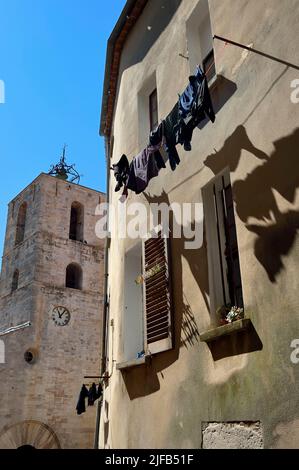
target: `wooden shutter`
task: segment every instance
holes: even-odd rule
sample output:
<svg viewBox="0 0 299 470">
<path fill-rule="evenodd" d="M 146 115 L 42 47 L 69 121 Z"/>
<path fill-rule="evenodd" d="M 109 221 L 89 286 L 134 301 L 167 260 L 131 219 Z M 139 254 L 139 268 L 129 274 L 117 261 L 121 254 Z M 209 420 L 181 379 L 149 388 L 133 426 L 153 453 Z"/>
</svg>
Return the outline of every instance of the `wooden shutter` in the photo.
<svg viewBox="0 0 299 470">
<path fill-rule="evenodd" d="M 227 301 L 229 292 L 225 274 L 223 270 L 225 266 L 225 238 L 224 225 L 221 194 L 222 188 L 222 182 L 220 177 L 216 177 L 202 189 L 203 200 L 204 204 L 204 211 L 205 225 L 208 253 L 208 263 L 209 267 L 208 272 L 209 278 L 210 300 L 210 307 L 213 316 L 217 309 L 223 306 Z"/>
<path fill-rule="evenodd" d="M 144 280 L 143 284 L 144 288 L 145 342 L 145 351 L 153 354 L 171 349 L 173 346 L 173 341 L 171 311 L 171 286 L 169 268 L 169 251 L 168 238 L 163 237 L 159 227 L 154 236 L 147 239 L 143 242 L 143 276 Z"/>
</svg>

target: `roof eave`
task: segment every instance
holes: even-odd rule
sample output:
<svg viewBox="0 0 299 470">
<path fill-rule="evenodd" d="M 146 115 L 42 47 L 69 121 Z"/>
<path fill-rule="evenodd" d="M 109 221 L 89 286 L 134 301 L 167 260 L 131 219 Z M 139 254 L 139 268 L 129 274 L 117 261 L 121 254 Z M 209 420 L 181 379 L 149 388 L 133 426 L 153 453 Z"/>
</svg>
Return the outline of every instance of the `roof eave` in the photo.
<svg viewBox="0 0 299 470">
<path fill-rule="evenodd" d="M 103 88 L 100 124 L 100 128 L 99 132 L 101 136 L 109 136 L 111 131 L 112 122 L 118 78 L 119 67 L 122 49 L 129 33 L 137 21 L 143 10 L 148 0 L 127 0 L 127 1 L 115 26 L 108 40 L 107 45 L 105 71 Z M 107 114 L 108 116 L 108 123 L 107 120 Z"/>
</svg>

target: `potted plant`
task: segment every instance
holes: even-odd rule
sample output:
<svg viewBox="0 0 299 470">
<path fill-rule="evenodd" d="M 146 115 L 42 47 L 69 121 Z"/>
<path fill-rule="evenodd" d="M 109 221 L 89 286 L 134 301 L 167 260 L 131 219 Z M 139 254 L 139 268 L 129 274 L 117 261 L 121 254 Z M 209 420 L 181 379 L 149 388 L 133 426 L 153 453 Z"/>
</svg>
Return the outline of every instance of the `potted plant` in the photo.
<svg viewBox="0 0 299 470">
<path fill-rule="evenodd" d="M 220 320 L 220 325 L 224 325 L 244 318 L 244 309 L 236 306 L 222 306 L 217 309 L 216 313 L 218 317 Z"/>
</svg>

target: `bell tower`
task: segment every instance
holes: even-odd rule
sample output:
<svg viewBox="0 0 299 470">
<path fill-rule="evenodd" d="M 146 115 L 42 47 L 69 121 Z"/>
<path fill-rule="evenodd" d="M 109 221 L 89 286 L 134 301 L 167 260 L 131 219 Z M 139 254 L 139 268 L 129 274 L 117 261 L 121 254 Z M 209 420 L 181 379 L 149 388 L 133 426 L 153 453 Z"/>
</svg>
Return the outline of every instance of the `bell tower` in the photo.
<svg viewBox="0 0 299 470">
<path fill-rule="evenodd" d="M 0 365 L 1 380 L 0 387 L 1 396 L 0 421 L 0 448 L 8 447 L 14 448 L 29 444 L 34 447 L 93 448 L 96 423 L 96 406 L 90 407 L 79 417 L 76 413 L 76 404 L 85 375 L 99 375 L 102 329 L 103 275 L 104 241 L 97 238 L 95 233 L 96 215 L 96 205 L 106 200 L 104 194 L 78 184 L 79 176 L 74 167 L 65 163 L 65 150 L 59 164 L 52 168 L 50 174 L 42 173 L 9 203 L 0 286 L 0 337 L 5 347 L 5 363 Z"/>
</svg>

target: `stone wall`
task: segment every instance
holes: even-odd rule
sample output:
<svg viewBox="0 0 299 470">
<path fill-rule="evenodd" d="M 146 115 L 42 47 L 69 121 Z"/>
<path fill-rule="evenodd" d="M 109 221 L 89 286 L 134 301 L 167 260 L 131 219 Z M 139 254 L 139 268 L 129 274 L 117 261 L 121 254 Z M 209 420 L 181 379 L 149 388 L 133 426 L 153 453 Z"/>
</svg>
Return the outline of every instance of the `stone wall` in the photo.
<svg viewBox="0 0 299 470">
<path fill-rule="evenodd" d="M 95 211 L 96 205 L 106 197 L 101 193 L 42 174 L 9 205 L 8 219 L 1 280 L 0 315 L 0 333 L 11 327 L 30 321 L 31 325 L 17 331 L 0 336 L 5 345 L 6 363 L 0 365 L 1 382 L 0 387 L 2 401 L 0 413 L 0 446 L 17 447 L 21 441 L 38 447 L 57 446 L 64 448 L 91 448 L 94 444 L 97 406 L 87 408 L 87 412 L 79 416 L 76 413 L 76 406 L 84 375 L 99 375 L 102 328 L 103 293 L 103 242 L 95 237 L 94 227 L 96 222 Z M 84 205 L 84 238 L 87 243 L 69 240 L 70 207 L 75 200 Z M 14 247 L 14 239 L 17 208 L 23 200 L 27 201 L 28 207 L 24 242 L 20 246 Z M 83 272 L 83 290 L 65 288 L 65 272 L 67 265 L 73 262 L 80 264 Z M 52 319 L 53 308 L 58 305 L 67 308 L 71 314 L 70 322 L 65 326 L 57 326 Z M 15 268 L 20 270 L 19 288 L 11 294 L 11 280 Z M 25 361 L 24 354 L 28 349 L 34 353 L 34 359 L 31 364 Z M 50 429 L 48 439 L 43 438 L 46 429 Z"/>
</svg>

